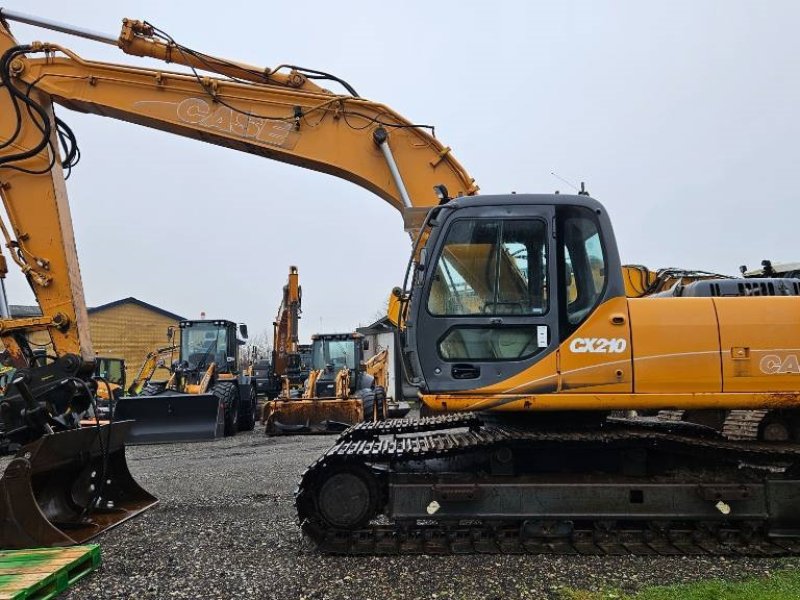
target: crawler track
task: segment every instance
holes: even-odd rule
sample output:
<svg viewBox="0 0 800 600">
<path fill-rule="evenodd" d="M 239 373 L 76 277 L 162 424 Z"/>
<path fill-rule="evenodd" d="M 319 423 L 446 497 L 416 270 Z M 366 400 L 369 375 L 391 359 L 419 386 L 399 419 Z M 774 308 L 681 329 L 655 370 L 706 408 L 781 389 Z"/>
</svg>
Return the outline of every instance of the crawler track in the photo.
<svg viewBox="0 0 800 600">
<path fill-rule="evenodd" d="M 610 423 L 597 430 L 527 431 L 508 427 L 482 425 L 479 417 L 469 414 L 427 418 L 419 421 L 399 420 L 361 424 L 344 432 L 333 446 L 304 472 L 296 494 L 296 504 L 303 532 L 324 552 L 340 554 L 445 554 L 468 553 L 624 554 L 698 554 L 775 556 L 800 554 L 800 532 L 787 525 L 786 513 L 797 513 L 797 508 L 771 500 L 768 509 L 753 512 L 747 519 L 724 518 L 727 495 L 741 487 L 743 499 L 756 493 L 776 479 L 795 490 L 792 473 L 800 462 L 800 446 L 744 443 L 713 437 L 671 432 L 668 427 L 633 428 L 629 423 Z M 393 486 L 412 485 L 428 486 L 434 491 L 458 466 L 437 471 L 429 465 L 456 464 L 460 461 L 486 461 L 500 451 L 552 456 L 567 450 L 578 457 L 617 450 L 621 453 L 654 453 L 691 464 L 699 455 L 706 466 L 724 465 L 734 474 L 732 479 L 720 479 L 720 512 L 711 510 L 708 517 L 678 518 L 674 515 L 622 518 L 599 517 L 602 509 L 585 514 L 524 517 L 491 517 L 443 511 L 426 518 L 392 518 L 390 512 L 398 509 L 390 500 Z M 346 472 L 369 477 L 377 517 L 348 528 L 331 526 L 320 511 L 319 491 L 330 474 Z M 471 490 L 479 484 L 451 486 L 454 494 L 441 501 L 446 508 L 469 506 Z M 715 483 L 701 483 L 696 472 L 690 479 L 713 506 Z M 589 473 L 572 474 L 567 483 L 584 481 Z M 500 478 L 490 474 L 480 481 L 495 486 Z M 611 486 L 630 482 L 630 478 L 609 479 Z M 475 474 L 468 468 L 459 474 L 469 477 Z M 517 483 L 518 478 L 512 477 L 502 481 Z"/>
</svg>

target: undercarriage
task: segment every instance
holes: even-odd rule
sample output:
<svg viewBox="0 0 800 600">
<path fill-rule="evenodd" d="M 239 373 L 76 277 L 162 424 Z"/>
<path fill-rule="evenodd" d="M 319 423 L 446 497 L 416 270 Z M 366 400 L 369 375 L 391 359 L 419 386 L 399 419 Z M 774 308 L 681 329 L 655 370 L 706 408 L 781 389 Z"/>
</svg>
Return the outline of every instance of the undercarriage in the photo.
<svg viewBox="0 0 800 600">
<path fill-rule="evenodd" d="M 687 424 L 608 419 L 599 426 L 581 423 L 536 429 L 486 423 L 479 415 L 468 414 L 359 424 L 344 432 L 333 446 L 303 473 L 295 499 L 303 532 L 324 552 L 339 554 L 480 553 L 790 555 L 800 553 L 800 472 L 800 449 L 798 445 L 729 440 L 709 428 Z"/>
</svg>

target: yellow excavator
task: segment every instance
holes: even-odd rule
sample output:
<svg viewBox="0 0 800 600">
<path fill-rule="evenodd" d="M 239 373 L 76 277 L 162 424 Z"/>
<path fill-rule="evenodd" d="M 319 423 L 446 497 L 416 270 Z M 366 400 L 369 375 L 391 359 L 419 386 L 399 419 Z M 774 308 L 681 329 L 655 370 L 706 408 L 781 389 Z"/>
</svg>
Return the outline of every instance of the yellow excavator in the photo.
<svg viewBox="0 0 800 600">
<path fill-rule="evenodd" d="M 172 364 L 175 360 L 176 354 L 179 350 L 179 346 L 175 344 L 158 348 L 147 354 L 134 380 L 127 389 L 127 395 L 151 394 L 163 390 L 166 386 L 166 382 L 153 382 L 152 380 L 158 369 L 169 369 Z M 170 372 L 167 379 L 171 376 Z"/>
<path fill-rule="evenodd" d="M 403 211 L 407 228 L 418 233 L 403 286 L 394 291 L 391 306 L 398 326 L 406 369 L 424 404 L 439 414 L 425 419 L 365 422 L 348 429 L 301 477 L 295 500 L 302 529 L 323 551 L 344 554 L 491 552 L 782 555 L 800 553 L 800 447 L 798 443 L 800 287 L 779 295 L 737 296 L 727 280 L 705 280 L 686 285 L 681 296 L 628 298 L 610 218 L 602 204 L 587 196 L 516 194 L 472 197 L 478 188 L 448 150 L 432 136 L 384 106 L 354 96 L 326 93 L 309 78 L 334 77 L 297 68 L 266 70 L 214 58 L 181 45 L 151 24 L 125 20 L 120 39 L 2 11 L 3 18 L 23 20 L 118 45 L 122 50 L 193 67 L 191 75 L 85 61 L 67 49 L 45 42 L 19 46 L 7 29 L 0 31 L 2 96 L 0 151 L 0 188 L 11 228 L 2 228 L 13 257 L 31 281 L 44 315 L 36 320 L 3 319 L 2 339 L 11 365 L 27 356 L 19 334 L 32 329 L 49 330 L 59 359 L 82 382 L 89 376 L 92 356 L 61 167 L 74 157 L 69 131 L 53 116 L 52 103 L 118 118 L 334 174 L 364 186 Z M 791 433 L 791 441 L 765 440 L 757 426 L 736 440 L 696 424 L 608 418 L 610 411 L 671 409 L 761 409 L 781 420 Z M 64 388 L 11 383 L 31 410 Z M 33 429 L 44 440 L 81 455 L 84 430 L 52 434 Z M 62 158 L 56 150 L 59 131 L 68 148 Z M 17 483 L 28 491 L 37 481 L 23 477 Z M 9 493 L 4 495 L 3 520 L 8 522 Z M 5 414 L 28 415 L 12 406 Z"/>
<path fill-rule="evenodd" d="M 283 287 L 281 303 L 278 310 L 276 318 L 273 323 L 273 347 L 271 357 L 269 380 L 266 393 L 269 401 L 281 395 L 289 399 L 294 392 L 297 396 L 302 388 L 303 378 L 299 348 L 299 321 L 302 310 L 302 288 L 299 283 L 299 274 L 296 266 L 290 266 L 287 284 Z M 262 424 L 264 419 L 262 414 Z"/>
</svg>

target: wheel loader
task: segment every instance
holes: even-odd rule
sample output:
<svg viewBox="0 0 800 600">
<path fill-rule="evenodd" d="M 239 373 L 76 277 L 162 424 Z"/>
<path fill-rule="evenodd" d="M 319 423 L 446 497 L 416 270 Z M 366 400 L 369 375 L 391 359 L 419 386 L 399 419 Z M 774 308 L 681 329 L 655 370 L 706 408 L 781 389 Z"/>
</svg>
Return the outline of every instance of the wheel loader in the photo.
<svg viewBox="0 0 800 600">
<path fill-rule="evenodd" d="M 301 397 L 281 397 L 267 402 L 264 406 L 263 418 L 267 435 L 277 435 L 311 433 L 336 433 L 365 420 L 380 420 L 386 417 L 386 393 L 383 387 L 376 387 L 374 374 L 368 373 L 363 360 L 363 336 L 358 333 L 316 334 L 312 336 L 311 353 L 311 370 L 305 384 Z"/>
<path fill-rule="evenodd" d="M 171 376 L 167 382 L 148 382 L 139 395 L 121 397 L 115 404 L 116 418 L 134 420 L 128 440 L 130 444 L 194 441 L 235 435 L 237 431 L 248 431 L 254 429 L 257 407 L 255 380 L 240 369 L 240 354 L 236 323 L 225 320 L 186 320 L 180 322 L 180 347 L 178 360 L 171 365 Z M 243 337 L 247 338 L 247 327 L 241 323 L 239 331 Z"/>
</svg>

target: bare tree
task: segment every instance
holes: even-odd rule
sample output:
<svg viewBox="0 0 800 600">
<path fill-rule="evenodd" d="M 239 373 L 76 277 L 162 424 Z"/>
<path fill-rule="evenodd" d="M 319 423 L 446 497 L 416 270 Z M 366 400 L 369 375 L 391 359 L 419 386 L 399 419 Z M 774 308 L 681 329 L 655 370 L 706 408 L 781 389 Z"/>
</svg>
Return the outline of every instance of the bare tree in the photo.
<svg viewBox="0 0 800 600">
<path fill-rule="evenodd" d="M 272 344 L 273 330 L 266 328 L 260 332 L 250 336 L 243 350 L 243 355 L 247 364 L 253 361 L 270 359 L 272 350 Z"/>
</svg>

